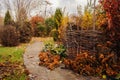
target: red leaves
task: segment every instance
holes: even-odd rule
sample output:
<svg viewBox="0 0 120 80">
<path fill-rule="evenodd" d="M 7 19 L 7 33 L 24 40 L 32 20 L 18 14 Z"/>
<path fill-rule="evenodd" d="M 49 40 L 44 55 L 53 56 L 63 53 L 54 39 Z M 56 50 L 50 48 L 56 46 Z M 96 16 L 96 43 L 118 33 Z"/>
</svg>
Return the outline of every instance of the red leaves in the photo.
<svg viewBox="0 0 120 80">
<path fill-rule="evenodd" d="M 116 52 L 118 59 L 120 57 L 119 52 L 120 54 L 120 0 L 102 0 L 102 4 L 105 11 L 106 11 L 106 15 L 108 19 L 108 25 L 106 29 L 105 30 L 105 35 L 109 38 L 107 39 L 114 43 L 114 46 L 111 46 L 114 48 L 111 48 L 115 51 L 113 52 Z"/>
<path fill-rule="evenodd" d="M 115 27 L 113 23 L 113 20 L 114 16 L 118 15 L 120 12 L 119 11 L 120 3 L 119 5 L 120 1 L 118 0 L 105 0 L 101 1 L 104 2 L 102 4 L 104 8 L 105 12 L 106 10 L 106 15 L 108 18 L 108 24 L 109 24 L 108 28 Z"/>
<path fill-rule="evenodd" d="M 117 11 L 119 7 L 119 5 L 117 4 L 119 4 L 118 0 L 104 0 L 103 5 L 104 9 L 108 12 L 113 12 L 115 13 Z M 114 12 L 114 11 L 115 11 L 115 12 Z"/>
</svg>

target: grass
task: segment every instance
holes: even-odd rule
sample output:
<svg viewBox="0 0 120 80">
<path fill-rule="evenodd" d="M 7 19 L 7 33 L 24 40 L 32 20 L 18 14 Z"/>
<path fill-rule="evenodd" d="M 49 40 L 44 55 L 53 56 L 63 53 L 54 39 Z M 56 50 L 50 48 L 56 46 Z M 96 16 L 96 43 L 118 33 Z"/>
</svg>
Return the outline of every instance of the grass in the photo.
<svg viewBox="0 0 120 80">
<path fill-rule="evenodd" d="M 0 64 L 4 64 L 6 65 L 1 67 L 3 68 L 0 68 L 1 71 L 4 70 L 0 75 L 0 78 L 2 74 L 2 80 L 26 80 L 26 76 L 27 77 L 24 71 L 23 60 L 23 54 L 25 50 L 26 44 L 21 44 L 20 46 L 14 47 L 6 47 L 0 46 Z M 7 69 L 5 70 L 3 69 Z M 12 74 L 11 72 L 12 70 Z M 7 75 L 6 73 L 7 71 Z"/>
<path fill-rule="evenodd" d="M 32 39 L 30 43 L 32 43 L 36 41 L 40 41 L 44 43 L 45 44 L 50 43 L 54 43 L 54 41 L 52 37 L 44 37 L 46 38 L 40 37 L 36 37 L 32 38 Z"/>
<path fill-rule="evenodd" d="M 23 60 L 23 54 L 25 50 L 26 46 L 26 44 L 21 44 L 20 46 L 14 47 L 6 47 L 0 46 L 0 80 L 21 80 L 26 80 L 27 76 L 24 71 Z M 30 44 L 35 42 L 36 41 L 40 41 L 44 43 L 44 44 L 49 43 L 54 43 L 53 38 L 49 37 L 45 38 L 32 38 L 31 42 L 30 43 Z M 1 63 L 2 64 L 8 65 L 6 66 L 1 67 Z M 2 75 L 2 79 L 1 79 L 1 75 Z M 16 66 L 18 67 L 15 67 Z M 12 72 L 14 73 L 11 73 Z"/>
<path fill-rule="evenodd" d="M 45 44 L 50 43 L 52 44 L 53 43 L 54 45 L 54 41 L 53 38 L 49 37 L 51 38 L 47 38 L 43 40 L 44 45 Z"/>
<path fill-rule="evenodd" d="M 25 48 L 25 44 L 22 44 L 22 45 L 15 47 L 2 47 L 1 45 L 0 50 L 0 62 L 4 62 L 10 60 L 8 61 L 14 62 L 18 61 L 23 62 L 23 60 L 22 56 L 24 52 Z"/>
</svg>

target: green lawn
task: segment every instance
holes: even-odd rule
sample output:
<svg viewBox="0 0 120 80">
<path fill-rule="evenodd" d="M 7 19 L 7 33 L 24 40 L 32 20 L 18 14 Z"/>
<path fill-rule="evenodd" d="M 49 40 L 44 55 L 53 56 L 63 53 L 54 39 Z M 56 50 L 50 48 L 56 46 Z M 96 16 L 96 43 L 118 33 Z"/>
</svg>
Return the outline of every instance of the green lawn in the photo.
<svg viewBox="0 0 120 80">
<path fill-rule="evenodd" d="M 25 69 L 23 63 L 23 54 L 27 45 L 28 44 L 21 44 L 20 46 L 14 47 L 6 47 L 0 46 L 0 80 L 27 80 L 25 79 L 28 78 L 24 71 Z M 47 38 L 33 38 L 31 42 L 29 43 L 32 43 L 36 41 L 42 41 L 44 44 L 49 43 L 54 43 L 53 38 L 49 37 Z M 1 78 L 2 76 L 2 79 Z"/>
<path fill-rule="evenodd" d="M 0 47 L 0 62 L 5 62 L 3 61 L 9 60 L 13 62 L 20 61 L 24 60 L 22 59 L 22 55 L 24 52 L 24 48 L 26 47 L 22 46 L 19 46 L 21 47 Z"/>
<path fill-rule="evenodd" d="M 25 50 L 26 44 L 21 44 L 20 46 L 14 47 L 4 47 L 0 46 L 0 79 L 2 76 L 2 80 L 26 80 L 26 74 L 24 73 L 23 58 L 23 54 Z"/>
</svg>

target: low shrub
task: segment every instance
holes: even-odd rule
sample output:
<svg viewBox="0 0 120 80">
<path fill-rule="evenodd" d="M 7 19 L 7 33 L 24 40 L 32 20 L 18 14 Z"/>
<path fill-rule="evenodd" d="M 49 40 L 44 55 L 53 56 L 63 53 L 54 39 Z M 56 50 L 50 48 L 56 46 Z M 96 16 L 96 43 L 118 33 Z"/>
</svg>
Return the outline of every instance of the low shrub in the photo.
<svg viewBox="0 0 120 80">
<path fill-rule="evenodd" d="M 21 43 L 26 43 L 30 41 L 32 37 L 33 33 L 32 28 L 29 22 L 25 22 L 17 28 L 20 34 L 20 38 L 19 36 L 20 40 Z"/>
<path fill-rule="evenodd" d="M 47 52 L 41 52 L 39 55 L 40 62 L 39 65 L 41 65 L 45 66 L 49 69 L 52 70 L 59 66 L 60 64 L 60 56 L 59 55 L 55 55 Z"/>
<path fill-rule="evenodd" d="M 46 28 L 44 24 L 39 23 L 39 24 L 36 25 L 36 27 L 33 27 L 33 34 L 34 32 L 33 36 L 38 37 L 44 37 L 46 34 L 45 28 Z"/>
<path fill-rule="evenodd" d="M 66 50 L 66 49 L 62 44 L 55 47 L 56 48 L 51 49 L 51 53 L 56 55 L 60 55 L 60 58 L 63 58 L 67 57 Z"/>
<path fill-rule="evenodd" d="M 53 29 L 50 34 L 53 38 L 55 40 L 53 41 L 58 41 L 59 39 L 59 34 L 58 30 L 54 29 Z"/>
<path fill-rule="evenodd" d="M 106 54 L 108 55 L 102 54 L 102 53 L 97 56 L 99 57 L 93 56 L 87 52 L 83 52 L 85 53 L 78 54 L 75 59 L 72 59 L 74 60 L 67 58 L 69 59 L 64 59 L 63 63 L 64 63 L 66 68 L 73 70 L 75 72 L 79 73 L 81 75 L 95 76 L 96 75 L 100 76 L 105 75 L 111 77 L 116 77 L 117 75 L 118 73 L 119 75 L 120 68 L 119 63 L 117 64 L 118 63 L 114 63 L 114 59 L 115 55 L 112 53 Z"/>
<path fill-rule="evenodd" d="M 44 37 L 46 33 L 45 30 L 45 25 L 41 24 L 40 23 L 37 27 L 39 36 L 42 37 Z"/>
<path fill-rule="evenodd" d="M 15 46 L 19 45 L 19 34 L 15 27 L 14 26 L 6 25 L 8 26 L 4 26 L 1 31 L 0 34 L 1 34 L 0 39 L 1 37 L 1 44 L 4 46 Z"/>
<path fill-rule="evenodd" d="M 59 55 L 61 59 L 62 58 L 67 57 L 66 51 L 66 47 L 65 49 L 64 45 L 61 44 L 57 45 L 59 44 L 55 44 L 47 43 L 49 44 L 45 44 L 45 48 L 42 50 L 45 52 L 50 52 L 50 53 L 55 55 Z"/>
<path fill-rule="evenodd" d="M 51 17 L 52 18 L 48 18 L 45 20 L 46 30 L 46 35 L 49 36 L 52 29 L 55 29 L 55 20 Z"/>
<path fill-rule="evenodd" d="M 66 50 L 64 46 L 62 45 L 60 45 L 48 43 L 49 44 L 45 44 L 45 48 L 43 50 L 39 55 L 39 59 L 40 61 L 39 65 L 41 66 L 41 65 L 46 67 L 51 70 L 55 69 L 56 67 L 60 66 L 60 65 L 62 61 L 67 55 L 65 54 Z"/>
<path fill-rule="evenodd" d="M 39 29 L 36 27 L 34 27 L 33 30 L 33 36 L 35 37 L 39 37 L 40 35 Z"/>
</svg>

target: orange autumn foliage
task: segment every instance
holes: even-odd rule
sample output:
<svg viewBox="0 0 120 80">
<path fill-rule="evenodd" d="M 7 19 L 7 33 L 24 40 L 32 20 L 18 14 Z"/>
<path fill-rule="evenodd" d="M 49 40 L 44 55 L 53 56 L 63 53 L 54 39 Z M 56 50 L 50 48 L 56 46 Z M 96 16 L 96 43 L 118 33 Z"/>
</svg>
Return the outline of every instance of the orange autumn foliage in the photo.
<svg viewBox="0 0 120 80">
<path fill-rule="evenodd" d="M 45 52 L 41 52 L 39 55 L 40 62 L 39 65 L 41 65 L 45 66 L 49 69 L 52 70 L 60 65 L 60 56 L 59 55 L 55 55 Z"/>
<path fill-rule="evenodd" d="M 44 18 L 42 16 L 36 15 L 37 16 L 33 16 L 30 21 L 30 22 L 32 26 L 32 27 L 36 27 L 38 23 L 44 23 Z"/>
<path fill-rule="evenodd" d="M 73 70 L 73 71 L 78 73 L 82 75 L 87 75 L 92 76 L 98 74 L 100 76 L 104 74 L 108 75 L 109 76 L 114 76 L 118 74 L 120 69 L 120 68 L 119 64 L 113 63 L 112 61 L 115 55 L 113 54 L 112 53 L 107 55 L 107 56 L 104 54 L 99 54 L 98 57 L 92 55 L 89 53 L 85 52 L 80 54 L 79 54 L 74 58 L 76 59 L 71 59 L 67 58 L 69 59 L 64 59 L 63 63 L 64 63 L 66 68 Z"/>
</svg>

